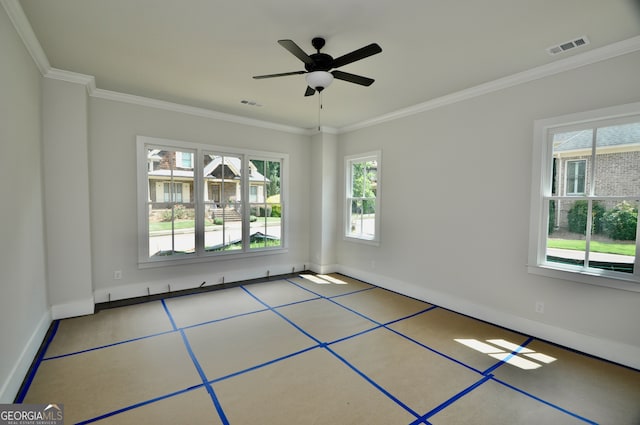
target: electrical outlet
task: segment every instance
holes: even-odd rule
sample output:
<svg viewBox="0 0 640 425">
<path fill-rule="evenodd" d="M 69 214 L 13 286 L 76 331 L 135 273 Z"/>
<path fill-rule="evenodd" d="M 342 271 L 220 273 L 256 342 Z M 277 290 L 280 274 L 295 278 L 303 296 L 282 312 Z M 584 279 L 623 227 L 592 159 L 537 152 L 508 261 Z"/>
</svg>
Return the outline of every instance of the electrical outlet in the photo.
<svg viewBox="0 0 640 425">
<path fill-rule="evenodd" d="M 122 272 L 121 270 L 117 270 L 113 272 L 113 279 L 116 280 L 121 280 L 122 278 Z"/>
<path fill-rule="evenodd" d="M 543 314 L 545 309 L 545 307 L 544 302 L 540 301 L 537 301 L 535 304 L 535 311 L 540 314 Z"/>
</svg>

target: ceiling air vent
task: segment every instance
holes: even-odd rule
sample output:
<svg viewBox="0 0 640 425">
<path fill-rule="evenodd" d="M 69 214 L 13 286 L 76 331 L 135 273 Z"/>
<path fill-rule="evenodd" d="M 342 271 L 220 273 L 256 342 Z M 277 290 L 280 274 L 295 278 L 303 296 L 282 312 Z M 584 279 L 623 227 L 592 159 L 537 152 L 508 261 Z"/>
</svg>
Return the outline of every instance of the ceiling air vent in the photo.
<svg viewBox="0 0 640 425">
<path fill-rule="evenodd" d="M 554 55 L 565 52 L 572 49 L 590 44 L 589 40 L 586 36 L 582 36 L 573 40 L 567 41 L 557 45 L 552 46 L 546 49 L 550 55 Z"/>
</svg>

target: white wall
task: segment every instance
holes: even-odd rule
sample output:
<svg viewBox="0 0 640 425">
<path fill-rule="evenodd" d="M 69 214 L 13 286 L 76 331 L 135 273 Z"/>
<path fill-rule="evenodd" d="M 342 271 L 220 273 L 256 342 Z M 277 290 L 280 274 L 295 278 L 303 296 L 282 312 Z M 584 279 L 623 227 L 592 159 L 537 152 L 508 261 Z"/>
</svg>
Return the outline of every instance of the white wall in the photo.
<svg viewBox="0 0 640 425">
<path fill-rule="evenodd" d="M 309 258 L 310 140 L 309 136 L 262 128 L 95 97 L 90 99 L 90 175 L 93 276 L 96 302 L 146 295 L 148 286 L 150 293 L 166 292 L 169 284 L 173 290 L 197 287 L 204 281 L 209 285 L 235 281 L 263 277 L 269 271 L 270 275 L 289 273 L 294 268 L 301 271 Z M 136 145 L 136 135 L 148 136 L 206 144 L 278 152 L 289 154 L 289 168 L 290 202 L 285 209 L 290 219 L 288 231 L 289 239 L 288 251 L 283 254 L 266 255 L 239 260 L 218 260 L 209 262 L 144 269 L 138 269 L 137 260 Z M 114 270 L 122 270 L 122 280 L 114 280 Z"/>
<path fill-rule="evenodd" d="M 320 133 L 312 137 L 311 165 L 310 170 L 312 191 L 310 191 L 311 197 L 310 255 L 311 267 L 314 271 L 322 273 L 334 270 L 336 266 L 335 244 L 337 220 L 340 212 L 335 206 L 336 192 L 338 187 L 337 174 L 341 165 L 337 163 L 337 138 L 336 134 Z"/>
<path fill-rule="evenodd" d="M 396 120 L 340 135 L 338 162 L 346 155 L 377 149 L 382 149 L 382 169 L 381 244 L 376 247 L 337 240 L 337 255 L 341 271 L 449 308 L 640 368 L 640 293 L 617 290 L 542 277 L 526 273 L 534 120 L 553 116 L 640 101 L 640 53 L 634 53 Z M 544 301 L 547 310 L 542 315 L 534 312 L 535 301 Z"/>
<path fill-rule="evenodd" d="M 88 143 L 88 110 L 87 91 L 84 85 L 45 77 L 42 84 L 43 110 L 42 115 L 43 137 L 43 170 L 45 193 L 45 215 L 48 293 L 54 319 L 69 317 L 93 313 L 94 305 L 91 275 L 91 246 L 89 200 Z"/>
<path fill-rule="evenodd" d="M 45 241 L 43 223 L 43 194 L 41 166 L 40 85 L 41 76 L 2 7 L 0 7 L 0 114 L 0 145 L 2 149 L 0 157 L 0 196 L 2 203 L 0 209 L 0 317 L 0 404 L 12 402 L 50 323 L 50 315 L 47 306 L 45 272 Z"/>
</svg>

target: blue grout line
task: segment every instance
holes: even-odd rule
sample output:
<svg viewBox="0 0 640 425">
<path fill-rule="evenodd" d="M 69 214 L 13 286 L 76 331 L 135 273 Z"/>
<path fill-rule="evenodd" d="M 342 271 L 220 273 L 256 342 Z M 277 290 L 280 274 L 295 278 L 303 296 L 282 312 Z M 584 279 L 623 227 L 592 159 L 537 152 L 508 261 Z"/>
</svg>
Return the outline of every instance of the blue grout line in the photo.
<svg viewBox="0 0 640 425">
<path fill-rule="evenodd" d="M 245 292 L 274 313 L 283 319 L 302 333 L 314 341 L 322 346 L 323 342 L 319 340 L 306 331 L 302 328 L 293 322 L 281 313 L 276 310 L 260 299 L 252 293 L 245 287 L 241 285 L 241 287 Z"/>
<path fill-rule="evenodd" d="M 568 410 L 554 404 L 534 395 L 516 387 L 506 382 L 499 379 L 494 376 L 491 376 L 491 379 L 496 382 L 513 390 L 533 399 L 555 409 L 560 411 L 584 422 L 593 425 L 598 425 L 598 423 L 581 416 Z"/>
<path fill-rule="evenodd" d="M 483 372 L 481 373 L 484 375 L 489 375 L 495 370 L 501 366 L 506 363 L 512 358 L 518 354 L 523 348 L 533 341 L 534 337 L 529 337 L 524 343 L 520 344 L 518 348 L 512 352 L 504 359 L 499 361 L 495 364 Z"/>
<path fill-rule="evenodd" d="M 491 375 L 488 375 L 481 378 L 481 379 L 452 397 L 430 411 L 423 415 L 416 421 L 410 425 L 416 424 L 425 423 L 423 422 L 449 406 L 477 388 L 486 382 L 491 379 Z"/>
<path fill-rule="evenodd" d="M 426 345 L 394 329 L 386 327 L 384 328 L 422 347 L 430 351 L 451 361 L 471 370 L 479 374 L 483 374 L 481 371 L 454 358 L 433 348 Z"/>
<path fill-rule="evenodd" d="M 414 411 L 408 406 L 402 402 L 388 391 L 350 363 L 338 354 L 327 345 L 327 343 L 322 342 L 313 336 L 279 312 L 261 300 L 244 287 L 242 287 L 247 293 L 256 299 L 256 300 L 264 305 L 304 334 L 319 343 L 319 346 L 325 349 L 362 377 L 368 382 L 388 397 L 410 413 L 417 417 L 420 417 L 418 413 Z"/>
<path fill-rule="evenodd" d="M 175 332 L 175 330 L 170 330 L 157 333 L 129 339 L 120 341 L 113 343 L 82 350 L 77 351 L 44 358 L 43 361 L 48 361 L 90 352 L 102 349 L 116 346 L 128 343 L 146 339 L 171 333 Z"/>
<path fill-rule="evenodd" d="M 26 380 L 22 391 L 16 398 L 17 404 L 22 402 L 42 361 L 51 360 L 153 337 L 175 332 L 180 332 L 187 351 L 203 383 L 195 386 L 126 407 L 80 423 L 86 424 L 158 401 L 200 388 L 205 387 L 211 398 L 224 425 L 229 423 L 212 386 L 214 383 L 246 373 L 318 348 L 324 348 L 372 385 L 418 419 L 410 424 L 429 424 L 427 419 L 452 404 L 490 379 L 542 403 L 592 425 L 596 423 L 524 391 L 494 377 L 491 373 L 506 362 L 534 339 L 530 337 L 506 358 L 482 372 L 389 327 L 390 325 L 422 314 L 439 307 L 434 305 L 426 309 L 386 323 L 380 323 L 334 300 L 334 299 L 377 288 L 375 286 L 332 296 L 324 296 L 288 279 L 283 279 L 291 284 L 315 295 L 315 298 L 288 303 L 273 307 L 268 305 L 243 286 L 240 286 L 246 293 L 263 305 L 265 309 L 245 313 L 178 328 L 164 299 L 160 301 L 171 323 L 172 330 L 149 335 L 72 353 L 45 358 L 46 351 L 56 334 L 60 320 L 54 321 L 53 327 L 40 355 Z M 426 414 L 421 416 L 334 351 L 329 346 L 381 328 L 384 328 L 418 345 L 465 367 L 483 375 L 482 379 Z M 272 311 L 318 344 L 282 357 L 209 381 L 191 347 L 184 329 L 191 328 L 268 310 Z M 372 328 L 329 342 L 321 342 L 275 309 L 319 299 L 327 300 L 375 324 Z"/>
<path fill-rule="evenodd" d="M 163 298 L 162 304 L 167 315 L 174 329 L 178 330 L 181 336 L 185 347 L 205 387 L 211 398 L 221 420 L 224 425 L 230 425 L 217 396 L 211 384 L 209 384 L 208 379 L 197 358 L 193 351 L 187 336 L 183 329 L 177 329 L 175 322 Z"/>
<path fill-rule="evenodd" d="M 91 423 L 135 409 L 141 407 L 176 396 L 198 389 L 204 387 L 203 383 L 173 392 L 144 401 L 112 411 L 90 419 L 85 420 L 81 422 L 76 423 L 76 425 L 83 425 Z"/>
<path fill-rule="evenodd" d="M 401 318 L 393 320 L 387 323 L 382 324 L 368 317 L 329 298 L 315 292 L 295 282 L 285 279 L 294 285 L 312 293 L 318 295 L 322 298 L 332 302 L 337 305 L 362 317 L 378 325 L 377 327 L 369 330 L 366 332 L 382 327 L 404 338 L 449 360 L 459 364 L 477 373 L 482 374 L 482 372 L 477 369 L 428 346 L 394 329 L 387 327 L 389 325 L 426 313 L 439 307 L 434 305 L 423 310 Z M 342 295 L 348 295 L 359 292 L 361 290 Z M 366 290 L 377 288 L 374 286 L 371 288 L 367 288 Z M 330 344 L 338 342 L 339 341 L 335 341 Z M 348 339 L 348 337 L 342 339 Z"/>
<path fill-rule="evenodd" d="M 355 372 L 380 391 L 393 401 L 397 403 L 401 407 L 414 416 L 419 417 L 420 415 L 415 411 L 392 394 L 383 387 L 353 365 L 329 347 L 325 345 L 324 348 L 332 354 Z"/>
<path fill-rule="evenodd" d="M 314 345 L 309 347 L 271 360 L 248 368 L 240 371 L 234 372 L 230 374 L 209 381 L 210 384 L 212 384 L 238 376 L 267 366 L 296 356 L 321 347 L 321 345 Z"/>
<path fill-rule="evenodd" d="M 44 343 L 41 351 L 38 355 L 34 367 L 31 368 L 27 377 L 20 393 L 16 395 L 15 402 L 17 403 L 21 403 L 23 402 L 37 372 L 52 341 L 56 334 L 59 327 L 60 320 L 53 321 L 51 331 L 48 336 Z"/>
<path fill-rule="evenodd" d="M 229 425 L 229 422 L 226 416 L 219 400 L 212 386 L 208 381 L 206 375 L 192 349 L 184 330 L 179 330 L 186 348 L 191 359 L 197 371 L 201 378 L 203 383 L 213 402 L 221 420 L 224 425 Z"/>
<path fill-rule="evenodd" d="M 162 298 L 161 303 L 163 308 L 169 320 L 174 331 L 179 329 L 177 327 L 173 317 L 169 310 L 167 305 L 164 298 L 163 300 Z"/>
</svg>

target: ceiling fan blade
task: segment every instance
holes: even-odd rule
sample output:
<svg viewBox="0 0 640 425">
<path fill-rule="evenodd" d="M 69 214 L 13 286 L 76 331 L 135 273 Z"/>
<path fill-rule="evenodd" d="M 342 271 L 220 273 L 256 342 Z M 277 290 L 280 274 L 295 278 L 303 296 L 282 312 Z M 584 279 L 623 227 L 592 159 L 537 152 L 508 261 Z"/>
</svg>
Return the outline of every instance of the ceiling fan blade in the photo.
<svg viewBox="0 0 640 425">
<path fill-rule="evenodd" d="M 305 71 L 292 71 L 294 72 L 289 72 L 283 73 L 264 75 L 255 76 L 252 78 L 256 79 L 260 79 L 277 77 L 293 75 L 304 74 L 307 72 Z"/>
<path fill-rule="evenodd" d="M 334 76 L 334 78 L 365 86 L 370 86 L 375 80 L 370 78 L 357 75 L 337 70 L 335 70 L 330 73 Z"/>
<path fill-rule="evenodd" d="M 308 86 L 307 87 L 304 97 L 309 96 L 310 96 L 314 95 L 316 90 Z"/>
<path fill-rule="evenodd" d="M 311 65 L 314 63 L 312 58 L 299 47 L 294 41 L 290 40 L 278 40 L 278 43 L 299 59 L 306 64 Z"/>
<path fill-rule="evenodd" d="M 373 43 L 366 46 L 356 50 L 350 53 L 348 53 L 333 60 L 332 68 L 337 68 L 356 61 L 360 60 L 378 53 L 382 52 L 382 48 L 376 43 Z"/>
</svg>

